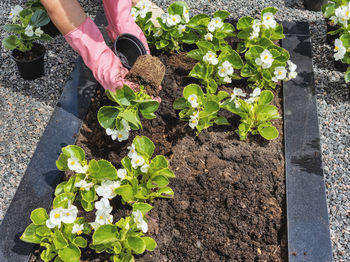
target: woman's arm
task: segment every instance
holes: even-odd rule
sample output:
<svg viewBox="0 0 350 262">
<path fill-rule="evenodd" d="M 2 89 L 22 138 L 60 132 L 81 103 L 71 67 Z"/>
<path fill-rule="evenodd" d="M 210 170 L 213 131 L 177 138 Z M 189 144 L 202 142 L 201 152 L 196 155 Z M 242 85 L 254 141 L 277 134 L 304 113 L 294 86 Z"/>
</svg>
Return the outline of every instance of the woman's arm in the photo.
<svg viewBox="0 0 350 262">
<path fill-rule="evenodd" d="M 41 2 L 44 6 L 48 13 L 48 14 L 52 21 L 62 34 L 65 35 L 81 25 L 86 19 L 86 15 L 82 8 L 77 0 L 41 0 Z"/>
</svg>

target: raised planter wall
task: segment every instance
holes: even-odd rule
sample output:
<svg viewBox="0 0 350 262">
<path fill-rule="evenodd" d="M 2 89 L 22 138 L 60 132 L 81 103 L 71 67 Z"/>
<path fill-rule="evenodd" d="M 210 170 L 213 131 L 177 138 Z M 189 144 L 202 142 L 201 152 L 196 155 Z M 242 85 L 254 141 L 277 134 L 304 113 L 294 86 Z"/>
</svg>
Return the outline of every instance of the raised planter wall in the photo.
<svg viewBox="0 0 350 262">
<path fill-rule="evenodd" d="M 312 68 L 310 35 L 307 23 L 284 23 L 286 37 L 283 41 L 283 47 L 290 52 L 292 61 L 298 65 L 298 78 L 284 84 L 284 117 L 287 196 L 288 236 L 289 261 L 303 261 L 314 262 L 332 261 L 332 256 L 328 222 L 328 215 L 323 176 L 319 139 L 317 112 Z M 0 227 L 0 262 L 28 262 L 34 245 L 23 242 L 19 238 L 23 231 L 30 223 L 30 212 L 36 208 L 43 207 L 49 210 L 51 205 L 54 190 L 61 178 L 61 173 L 57 169 L 55 163 L 63 147 L 69 144 L 74 144 L 81 125 L 96 89 L 97 85 L 91 73 L 85 66 L 80 57 L 71 76 L 73 78 L 67 82 L 66 86 L 43 135 Z M 96 24 L 103 27 L 106 23 L 103 15 L 98 15 L 95 20 Z"/>
</svg>

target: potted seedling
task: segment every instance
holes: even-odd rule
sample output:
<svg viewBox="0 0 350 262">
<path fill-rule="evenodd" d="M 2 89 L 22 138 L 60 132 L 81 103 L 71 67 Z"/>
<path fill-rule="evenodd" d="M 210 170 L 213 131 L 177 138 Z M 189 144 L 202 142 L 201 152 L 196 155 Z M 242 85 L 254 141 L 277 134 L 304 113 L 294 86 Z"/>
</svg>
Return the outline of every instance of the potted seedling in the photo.
<svg viewBox="0 0 350 262">
<path fill-rule="evenodd" d="M 23 8 L 20 6 L 16 5 L 11 11 L 9 18 L 12 18 L 12 23 L 4 26 L 5 31 L 13 34 L 3 39 L 2 43 L 4 47 L 12 51 L 11 56 L 16 62 L 20 74 L 23 79 L 28 80 L 35 79 L 44 75 L 44 63 L 45 47 L 37 42 L 39 40 L 49 40 L 53 39 L 49 35 L 45 34 L 41 28 L 49 22 L 49 18 L 46 12 L 39 9 L 35 11 L 30 8 Z"/>
</svg>

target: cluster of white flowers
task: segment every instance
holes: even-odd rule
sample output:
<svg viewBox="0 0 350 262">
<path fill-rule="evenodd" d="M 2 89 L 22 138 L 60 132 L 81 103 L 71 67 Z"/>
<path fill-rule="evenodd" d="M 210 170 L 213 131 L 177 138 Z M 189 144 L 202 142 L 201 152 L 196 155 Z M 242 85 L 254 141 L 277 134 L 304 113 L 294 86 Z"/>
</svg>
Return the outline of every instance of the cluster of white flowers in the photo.
<svg viewBox="0 0 350 262">
<path fill-rule="evenodd" d="M 224 82 L 227 83 L 231 83 L 232 81 L 230 76 L 232 75 L 234 71 L 231 63 L 227 61 L 224 61 L 221 66 L 218 67 L 218 75 L 223 78 Z"/>
<path fill-rule="evenodd" d="M 132 214 L 134 217 L 134 221 L 136 225 L 139 230 L 142 230 L 143 233 L 147 233 L 148 229 L 148 225 L 146 221 L 143 218 L 142 212 L 139 210 L 135 210 L 137 211 L 132 212 Z"/>
<path fill-rule="evenodd" d="M 335 11 L 335 16 L 330 17 L 330 20 L 335 24 L 341 23 L 344 27 L 347 27 L 349 19 L 350 19 L 350 3 L 347 4 L 349 5 L 343 6 L 338 7 Z"/>
<path fill-rule="evenodd" d="M 9 18 L 12 19 L 13 24 L 14 23 L 19 19 L 19 16 L 20 12 L 24 9 L 21 6 L 17 5 L 12 9 L 11 9 L 10 13 Z"/>
<path fill-rule="evenodd" d="M 142 0 L 137 3 L 136 8 L 133 7 L 130 14 L 136 22 L 137 17 L 140 16 L 141 18 L 145 18 L 147 13 L 150 11 L 151 6 L 151 2 L 146 0 Z"/>
<path fill-rule="evenodd" d="M 214 65 L 218 64 L 218 60 L 215 53 L 211 51 L 209 51 L 204 55 L 203 60 L 203 61 L 208 63 Z"/>
<path fill-rule="evenodd" d="M 66 224 L 70 224 L 74 222 L 77 218 L 78 210 L 76 206 L 69 204 L 67 209 L 60 207 L 54 209 L 50 211 L 49 217 L 46 221 L 46 226 L 51 229 L 56 227 L 60 228 L 62 222 Z"/>
<path fill-rule="evenodd" d="M 261 93 L 261 89 L 259 88 L 255 88 L 251 94 L 250 93 L 250 98 L 249 98 L 245 101 L 250 104 L 254 103 L 259 97 Z"/>
<path fill-rule="evenodd" d="M 181 16 L 176 14 L 175 15 L 171 15 L 167 13 L 163 13 L 161 16 L 162 22 L 167 25 L 165 26 L 172 27 L 180 23 L 181 21 Z"/>
<path fill-rule="evenodd" d="M 143 157 L 138 154 L 137 153 L 135 149 L 135 145 L 133 144 L 127 148 L 129 149 L 128 157 L 131 158 L 131 163 L 133 168 L 136 169 L 139 167 L 140 167 L 140 171 L 143 173 L 147 173 L 149 168 L 149 165 L 145 163 L 145 161 Z"/>
<path fill-rule="evenodd" d="M 108 199 L 106 198 L 101 198 L 100 201 L 96 201 L 95 204 L 96 211 L 95 214 L 96 216 L 95 221 L 90 223 L 91 226 L 96 230 L 99 226 L 113 223 L 113 215 L 110 214 L 112 210 L 112 208 Z"/>
<path fill-rule="evenodd" d="M 77 233 L 75 234 L 80 235 L 83 233 L 84 228 L 84 224 L 76 224 L 76 222 L 73 226 L 72 230 L 72 234 L 73 234 Z"/>
<path fill-rule="evenodd" d="M 88 169 L 88 165 L 82 166 L 79 161 L 80 160 L 74 157 L 72 157 L 67 160 L 67 165 L 70 170 L 76 172 L 76 173 L 85 174 Z"/>
<path fill-rule="evenodd" d="M 230 102 L 233 101 L 234 101 L 235 105 L 235 107 L 239 107 L 239 103 L 237 99 L 235 98 L 241 97 L 245 97 L 246 95 L 246 94 L 242 89 L 238 88 L 234 88 L 233 93 L 231 95 Z"/>
<path fill-rule="evenodd" d="M 343 44 L 343 43 L 340 39 L 336 39 L 335 42 L 335 46 L 334 50 L 335 52 L 334 57 L 336 61 L 343 59 L 346 53 L 346 49 Z"/>
<path fill-rule="evenodd" d="M 212 19 L 211 20 L 208 25 L 208 30 L 209 32 L 213 32 L 218 29 L 222 27 L 224 23 L 222 21 L 220 17 L 216 17 Z"/>
<path fill-rule="evenodd" d="M 277 23 L 274 19 L 274 15 L 272 13 L 268 12 L 266 14 L 265 12 L 262 18 L 262 24 L 265 28 L 270 29 L 270 28 L 274 29 L 276 27 Z"/>
<path fill-rule="evenodd" d="M 271 53 L 266 49 L 260 54 L 260 57 L 255 59 L 255 63 L 263 68 L 263 69 L 270 68 L 274 60 Z"/>
<path fill-rule="evenodd" d="M 260 20 L 255 19 L 253 22 L 252 29 L 253 27 L 253 30 L 251 34 L 250 35 L 250 40 L 252 40 L 259 37 L 261 22 Z"/>
<path fill-rule="evenodd" d="M 80 181 L 75 183 L 75 187 L 77 187 L 80 189 L 78 190 L 85 191 L 89 191 L 92 186 L 93 188 L 94 184 L 92 182 L 88 183 L 87 184 L 86 180 L 80 180 Z"/>
<path fill-rule="evenodd" d="M 97 187 L 96 188 L 96 192 L 98 196 L 105 198 L 110 200 L 114 198 L 116 195 L 113 190 L 119 187 L 120 187 L 120 181 L 104 180 L 106 181 L 102 181 L 101 185 Z"/>
<path fill-rule="evenodd" d="M 128 139 L 129 137 L 129 132 L 131 129 L 128 123 L 125 119 L 122 119 L 122 121 L 123 129 L 121 130 L 107 128 L 106 130 L 106 134 L 110 136 L 112 136 L 111 137 L 113 141 L 117 139 L 118 139 L 118 142 L 121 142 Z"/>
<path fill-rule="evenodd" d="M 31 36 L 35 35 L 39 37 L 44 33 L 41 29 L 40 27 L 35 29 L 35 31 L 33 31 L 33 27 L 32 25 L 28 25 L 25 29 L 25 35 L 29 36 L 27 37 L 33 37 Z"/>
<path fill-rule="evenodd" d="M 191 94 L 188 98 L 187 100 L 188 100 L 193 108 L 197 108 L 199 104 L 198 103 L 198 98 L 195 94 Z"/>
<path fill-rule="evenodd" d="M 213 39 L 213 35 L 210 33 L 206 33 L 208 34 L 204 35 L 204 39 L 207 41 L 212 41 Z"/>
<path fill-rule="evenodd" d="M 289 60 L 287 61 L 289 72 L 287 72 L 287 70 L 286 68 L 282 66 L 276 67 L 274 73 L 274 77 L 272 77 L 272 81 L 277 82 L 280 80 L 289 80 L 297 77 L 297 71 L 296 73 L 297 66 L 291 61 Z M 287 73 L 288 73 L 288 77 L 287 78 Z"/>
<path fill-rule="evenodd" d="M 193 129 L 198 125 L 198 121 L 199 111 L 195 111 L 190 117 L 189 124 L 189 126 Z"/>
</svg>

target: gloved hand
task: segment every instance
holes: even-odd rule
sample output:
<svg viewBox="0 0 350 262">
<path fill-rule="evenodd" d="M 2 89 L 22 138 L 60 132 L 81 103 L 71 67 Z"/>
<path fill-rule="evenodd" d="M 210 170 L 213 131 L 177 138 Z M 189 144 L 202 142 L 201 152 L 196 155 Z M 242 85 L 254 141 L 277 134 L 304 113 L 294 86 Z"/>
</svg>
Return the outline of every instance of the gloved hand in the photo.
<svg viewBox="0 0 350 262">
<path fill-rule="evenodd" d="M 93 21 L 89 18 L 86 18 L 84 22 L 78 27 L 64 36 L 66 40 L 73 49 L 81 55 L 85 63 L 91 70 L 95 78 L 104 88 L 114 92 L 117 88 L 121 88 L 125 84 L 127 85 L 135 91 L 139 89 L 138 85 L 124 79 L 128 71 L 122 64 L 119 59 L 114 53 L 106 44 L 100 31 Z"/>
<path fill-rule="evenodd" d="M 118 35 L 125 33 L 132 34 L 139 38 L 144 45 L 148 54 L 150 54 L 149 48 L 147 43 L 147 39 L 142 31 L 136 23 L 130 14 L 132 6 L 132 0 L 103 0 L 103 3 L 106 17 L 108 21 L 107 31 L 110 39 L 114 41 Z"/>
</svg>

